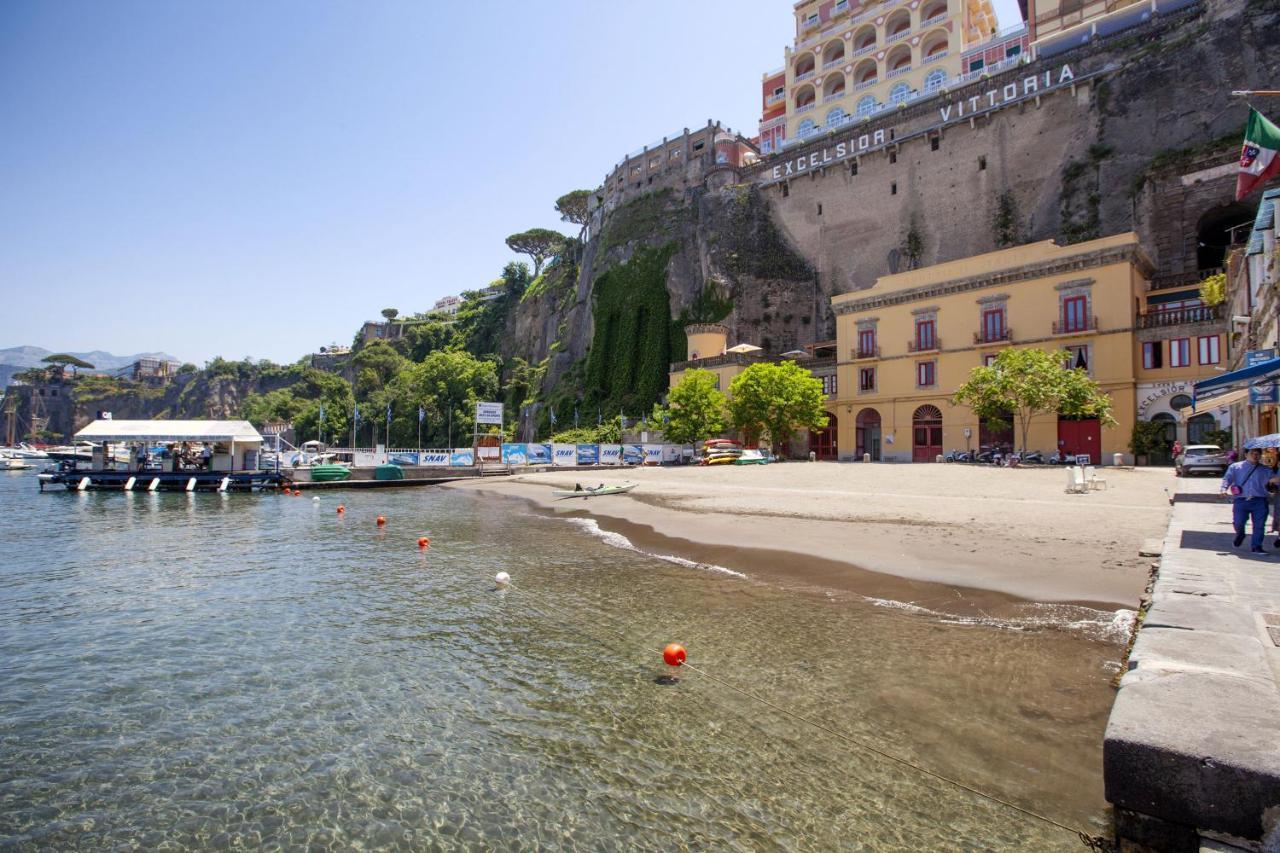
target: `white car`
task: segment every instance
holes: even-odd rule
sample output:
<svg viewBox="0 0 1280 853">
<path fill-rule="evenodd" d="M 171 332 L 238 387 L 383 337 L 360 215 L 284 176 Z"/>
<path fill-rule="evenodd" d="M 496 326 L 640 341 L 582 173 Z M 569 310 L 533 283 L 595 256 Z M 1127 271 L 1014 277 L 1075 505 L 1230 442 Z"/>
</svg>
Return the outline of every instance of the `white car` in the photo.
<svg viewBox="0 0 1280 853">
<path fill-rule="evenodd" d="M 1220 475 L 1224 474 L 1229 464 L 1226 453 L 1216 445 L 1188 445 L 1174 461 L 1176 473 L 1180 476 L 1188 475 L 1199 472 L 1208 472 Z"/>
</svg>

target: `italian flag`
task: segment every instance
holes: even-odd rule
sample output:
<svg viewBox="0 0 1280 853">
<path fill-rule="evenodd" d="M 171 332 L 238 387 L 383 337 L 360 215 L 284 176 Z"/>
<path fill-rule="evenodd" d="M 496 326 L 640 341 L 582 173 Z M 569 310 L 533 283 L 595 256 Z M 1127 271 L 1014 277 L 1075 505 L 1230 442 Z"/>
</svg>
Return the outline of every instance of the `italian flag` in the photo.
<svg viewBox="0 0 1280 853">
<path fill-rule="evenodd" d="M 1280 174 L 1280 129 L 1257 111 L 1251 108 L 1242 149 L 1237 184 L 1236 201 L 1241 200 L 1261 184 Z"/>
</svg>

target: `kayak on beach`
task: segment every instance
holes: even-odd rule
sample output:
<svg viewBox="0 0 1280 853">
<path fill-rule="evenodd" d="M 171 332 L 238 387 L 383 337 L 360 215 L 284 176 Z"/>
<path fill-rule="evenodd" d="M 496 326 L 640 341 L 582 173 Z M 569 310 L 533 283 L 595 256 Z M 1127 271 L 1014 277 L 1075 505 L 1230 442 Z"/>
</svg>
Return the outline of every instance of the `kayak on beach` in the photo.
<svg viewBox="0 0 1280 853">
<path fill-rule="evenodd" d="M 553 490 L 553 495 L 559 498 L 584 497 L 627 493 L 638 485 L 634 483 L 627 483 L 622 485 L 612 486 L 600 485 L 596 487 L 579 487 L 572 490 Z"/>
</svg>

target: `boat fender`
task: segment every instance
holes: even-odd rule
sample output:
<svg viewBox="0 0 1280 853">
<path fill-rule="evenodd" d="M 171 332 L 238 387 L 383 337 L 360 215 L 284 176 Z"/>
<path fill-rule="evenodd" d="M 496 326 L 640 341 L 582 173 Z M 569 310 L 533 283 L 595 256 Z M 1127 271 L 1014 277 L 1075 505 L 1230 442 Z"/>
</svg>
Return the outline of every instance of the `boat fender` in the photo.
<svg viewBox="0 0 1280 853">
<path fill-rule="evenodd" d="M 125 491 L 131 491 L 136 483 L 136 477 L 132 476 L 125 482 L 124 488 Z"/>
</svg>

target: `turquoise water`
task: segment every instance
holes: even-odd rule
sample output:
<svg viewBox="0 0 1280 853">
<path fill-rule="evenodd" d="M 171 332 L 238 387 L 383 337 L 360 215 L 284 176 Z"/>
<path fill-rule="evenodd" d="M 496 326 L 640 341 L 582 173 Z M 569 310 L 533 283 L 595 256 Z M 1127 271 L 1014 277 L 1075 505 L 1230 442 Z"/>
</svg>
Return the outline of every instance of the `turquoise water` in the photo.
<svg viewBox="0 0 1280 853">
<path fill-rule="evenodd" d="M 322 492 L 321 499 L 199 494 L 38 493 L 32 475 L 0 475 L 0 848 L 253 847 L 339 849 L 673 849 L 1079 849 L 1075 836 L 866 751 L 863 742 L 1074 826 L 1098 831 L 1103 824 L 1100 742 L 1121 647 L 1106 614 L 1069 613 L 1026 626 L 969 624 L 844 593 L 791 589 L 647 556 L 592 532 L 593 524 L 535 514 L 522 503 L 434 489 Z M 686 644 L 691 662 L 716 680 L 687 669 L 670 685 L 657 650 L 672 640 Z M 498 570 L 512 574 L 514 588 L 498 592 L 491 579 Z M 821 731 L 777 709 L 813 718 L 838 734 Z M 418 552 L 417 536 L 430 535 L 430 551 Z"/>
</svg>

